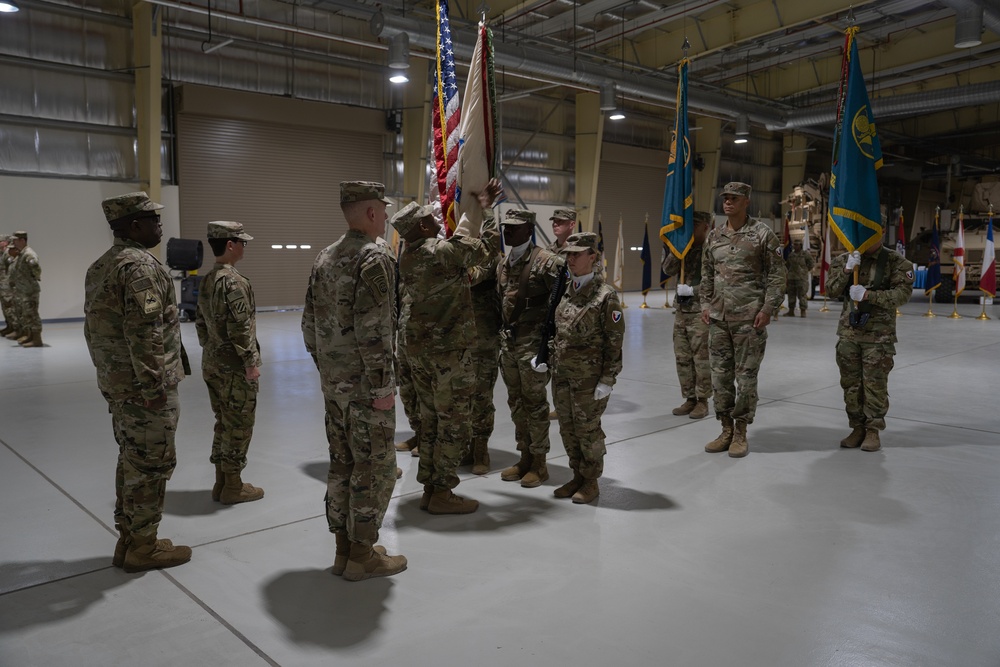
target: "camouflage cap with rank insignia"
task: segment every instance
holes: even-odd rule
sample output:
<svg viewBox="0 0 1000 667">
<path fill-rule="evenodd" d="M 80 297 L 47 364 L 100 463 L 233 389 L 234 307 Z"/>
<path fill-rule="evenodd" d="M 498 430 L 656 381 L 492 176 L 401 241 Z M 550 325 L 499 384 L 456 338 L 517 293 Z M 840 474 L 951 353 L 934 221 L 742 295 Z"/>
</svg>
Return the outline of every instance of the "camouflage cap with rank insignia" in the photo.
<svg viewBox="0 0 1000 667">
<path fill-rule="evenodd" d="M 235 221 L 213 221 L 208 223 L 207 238 L 227 239 L 234 238 L 246 241 L 250 241 L 255 238 L 245 232 L 243 224 Z"/>
<path fill-rule="evenodd" d="M 567 238 L 566 245 L 562 250 L 564 252 L 582 252 L 587 251 L 598 252 L 599 242 L 599 238 L 597 234 L 592 232 L 579 232 L 571 235 Z"/>
<path fill-rule="evenodd" d="M 109 198 L 102 201 L 102 208 L 108 223 L 113 227 L 116 223 L 128 221 L 144 212 L 153 212 L 163 209 L 163 205 L 151 201 L 146 192 L 135 192 Z"/>
<path fill-rule="evenodd" d="M 422 206 L 415 202 L 410 202 L 405 206 L 391 218 L 390 223 L 402 237 L 407 237 L 425 217 L 433 217 L 434 209 L 432 205 L 426 205 Z"/>
<path fill-rule="evenodd" d="M 535 224 L 536 220 L 536 214 L 531 211 L 520 209 L 510 209 L 506 211 L 505 218 L 503 222 L 504 225 L 512 225 Z"/>
<path fill-rule="evenodd" d="M 577 219 L 577 213 L 575 209 L 556 209 L 550 219 L 551 220 L 566 220 L 575 222 Z"/>
<path fill-rule="evenodd" d="M 737 182 L 729 182 L 724 187 L 720 195 L 723 196 L 728 194 L 741 196 L 750 198 L 752 190 L 751 186 L 745 183 Z"/>
<path fill-rule="evenodd" d="M 381 201 L 387 205 L 392 205 L 391 201 L 384 196 L 385 187 L 382 183 L 363 181 L 344 181 L 340 183 L 341 193 L 341 204 L 372 200 L 377 200 Z"/>
</svg>

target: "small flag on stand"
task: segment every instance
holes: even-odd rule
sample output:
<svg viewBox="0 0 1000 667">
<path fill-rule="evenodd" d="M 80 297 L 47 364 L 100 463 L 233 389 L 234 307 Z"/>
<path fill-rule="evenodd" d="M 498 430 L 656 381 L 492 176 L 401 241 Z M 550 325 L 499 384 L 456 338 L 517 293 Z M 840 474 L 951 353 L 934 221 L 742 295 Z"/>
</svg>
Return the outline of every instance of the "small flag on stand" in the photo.
<svg viewBox="0 0 1000 667">
<path fill-rule="evenodd" d="M 823 246 L 821 262 L 820 285 L 820 294 L 826 297 L 826 281 L 831 265 L 830 231 L 827 225 L 823 242 Z"/>
<path fill-rule="evenodd" d="M 991 206 L 990 211 L 989 219 L 987 223 L 987 233 L 983 259 L 983 266 L 979 288 L 984 294 L 990 298 L 996 297 L 996 267 L 995 250 L 993 228 L 993 214 Z"/>
<path fill-rule="evenodd" d="M 938 207 L 935 214 L 929 251 L 928 262 L 924 291 L 926 296 L 930 296 L 933 291 L 940 287 L 941 283 L 940 248 L 939 228 L 940 220 L 940 208 Z"/>
<path fill-rule="evenodd" d="M 905 233 L 904 226 L 903 209 L 900 207 L 896 238 L 896 253 L 905 258 Z"/>
</svg>

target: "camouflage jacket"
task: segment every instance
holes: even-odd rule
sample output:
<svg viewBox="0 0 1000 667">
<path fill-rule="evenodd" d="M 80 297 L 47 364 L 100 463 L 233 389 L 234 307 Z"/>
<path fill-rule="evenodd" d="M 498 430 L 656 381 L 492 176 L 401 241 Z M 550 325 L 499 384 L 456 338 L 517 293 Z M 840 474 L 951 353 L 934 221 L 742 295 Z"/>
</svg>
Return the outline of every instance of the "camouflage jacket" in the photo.
<svg viewBox="0 0 1000 667">
<path fill-rule="evenodd" d="M 490 246 L 485 239 L 453 236 L 447 239 L 425 238 L 408 244 L 399 259 L 399 267 L 401 288 L 406 296 L 408 308 L 404 336 L 409 356 L 444 351 L 470 349 L 475 343 L 475 324 L 470 286 L 469 269 L 490 258 Z M 495 230 L 487 235 L 497 235 Z"/>
<path fill-rule="evenodd" d="M 566 245 L 565 243 L 561 248 L 559 245 L 558 240 L 553 240 L 545 249 L 554 254 L 562 254 L 562 250 Z"/>
<path fill-rule="evenodd" d="M 475 266 L 469 269 L 470 285 L 476 332 L 475 345 L 481 349 L 496 349 L 499 345 L 500 315 L 500 301 L 497 289 L 497 270 L 502 257 L 500 251 L 499 234 L 487 236 L 486 232 L 491 229 L 487 222 L 484 226 L 484 241 L 488 241 L 489 251 L 488 257 Z M 494 222 L 492 229 L 497 229 Z"/>
<path fill-rule="evenodd" d="M 878 253 L 862 255 L 862 262 L 859 268 L 859 284 L 870 287 L 864 303 L 870 304 L 870 319 L 862 328 L 852 328 L 849 323 L 851 304 L 848 294 L 850 286 L 854 285 L 853 272 L 845 273 L 844 269 L 849 255 L 845 253 L 833 260 L 826 283 L 827 296 L 833 299 L 843 298 L 844 303 L 836 334 L 841 338 L 863 343 L 896 343 L 896 308 L 908 302 L 911 296 L 914 276 L 912 264 L 893 250 L 883 246 Z M 878 258 L 882 252 L 888 255 L 882 286 L 873 286 Z"/>
<path fill-rule="evenodd" d="M 808 283 L 811 278 L 810 273 L 814 267 L 815 261 L 810 252 L 803 250 L 792 250 L 789 255 L 786 261 L 787 269 L 787 278 L 788 282 L 798 281 Z"/>
<path fill-rule="evenodd" d="M 699 246 L 692 245 L 684 259 L 684 283 L 692 287 L 694 293 L 690 302 L 681 304 L 675 297 L 674 307 L 680 312 L 687 313 L 701 313 L 700 287 L 702 279 L 703 245 Z M 680 276 L 681 261 L 668 249 L 661 268 L 662 272 L 668 277 Z"/>
<path fill-rule="evenodd" d="M 216 263 L 211 271 L 205 275 L 200 284 L 196 316 L 196 328 L 199 341 L 203 348 L 202 367 L 235 371 L 261 366 L 260 349 L 256 334 L 255 299 L 250 281 L 232 265 Z"/>
<path fill-rule="evenodd" d="M 617 292 L 605 282 L 598 274 L 578 292 L 571 281 L 555 312 L 556 333 L 552 345 L 552 362 L 556 377 L 571 375 L 577 379 L 592 379 L 595 387 L 598 382 L 613 386 L 622 368 L 622 350 L 625 325 L 622 310 Z"/>
<path fill-rule="evenodd" d="M 10 266 L 13 264 L 14 258 L 9 255 L 6 249 L 0 251 L 0 294 L 6 295 L 11 293 L 11 289 L 8 280 Z"/>
<path fill-rule="evenodd" d="M 321 252 L 315 261 L 310 278 L 301 327 L 305 344 L 319 371 L 323 393 L 326 398 L 368 401 L 393 395 L 395 388 L 393 346 L 396 330 L 396 269 L 394 259 L 384 239 L 373 240 L 357 230 L 349 230 L 344 236 Z"/>
<path fill-rule="evenodd" d="M 26 246 L 12 262 L 8 270 L 8 283 L 13 292 L 23 294 L 36 294 L 40 292 L 41 269 L 37 255 L 34 250 Z"/>
<path fill-rule="evenodd" d="M 551 293 L 561 271 L 565 271 L 565 262 L 562 257 L 544 249 L 538 249 L 537 254 L 529 270 L 529 276 L 525 291 L 525 305 L 515 324 L 510 321 L 516 303 L 521 274 L 536 246 L 531 245 L 524 254 L 512 265 L 505 259 L 501 261 L 498 268 L 497 287 L 501 302 L 501 326 L 507 336 L 514 336 L 512 342 L 520 348 L 533 354 L 537 351 L 542 335 L 542 326 L 547 315 Z"/>
<path fill-rule="evenodd" d="M 781 304 L 785 292 L 786 270 L 777 236 L 761 221 L 750 217 L 738 231 L 733 231 L 728 224 L 712 229 L 705 244 L 700 294 L 703 310 L 708 309 L 711 319 L 727 321 L 753 320 L 760 311 L 772 315 Z"/>
<path fill-rule="evenodd" d="M 105 396 L 117 400 L 152 400 L 161 396 L 167 388 L 178 384 L 184 376 L 181 360 L 181 336 L 173 282 L 159 261 L 137 242 L 115 237 L 113 246 L 88 268 L 85 280 L 84 333 L 92 360 L 97 370 L 98 386 Z"/>
</svg>

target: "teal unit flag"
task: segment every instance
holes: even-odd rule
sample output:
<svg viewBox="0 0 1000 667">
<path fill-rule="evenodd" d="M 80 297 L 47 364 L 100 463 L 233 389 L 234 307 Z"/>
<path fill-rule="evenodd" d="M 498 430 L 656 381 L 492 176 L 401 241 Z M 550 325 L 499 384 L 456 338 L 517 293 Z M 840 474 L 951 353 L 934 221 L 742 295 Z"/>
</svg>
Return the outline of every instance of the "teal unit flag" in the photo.
<svg viewBox="0 0 1000 667">
<path fill-rule="evenodd" d="M 665 186 L 661 226 L 659 236 L 673 254 L 679 259 L 683 259 L 692 246 L 693 240 L 693 176 L 689 136 L 687 95 L 688 83 L 688 59 L 684 58 L 678 65 L 679 70 L 675 125 L 673 132 Z"/>
</svg>

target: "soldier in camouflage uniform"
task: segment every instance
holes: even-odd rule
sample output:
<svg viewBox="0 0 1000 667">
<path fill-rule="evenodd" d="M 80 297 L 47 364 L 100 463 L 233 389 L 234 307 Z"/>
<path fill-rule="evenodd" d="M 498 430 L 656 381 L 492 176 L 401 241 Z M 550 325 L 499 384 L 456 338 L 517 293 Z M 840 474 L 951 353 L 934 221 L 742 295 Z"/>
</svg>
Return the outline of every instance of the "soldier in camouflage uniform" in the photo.
<svg viewBox="0 0 1000 667">
<path fill-rule="evenodd" d="M 811 287 L 811 274 L 815 261 L 811 254 L 803 249 L 802 241 L 796 239 L 793 243 L 793 249 L 786 260 L 787 270 L 787 288 L 789 316 L 794 317 L 795 306 L 798 299 L 800 316 L 805 318 Z"/>
<path fill-rule="evenodd" d="M 551 218 L 552 229 L 555 240 L 546 247 L 548 251 L 558 254 L 562 254 L 566 248 L 567 240 L 576 230 L 577 226 L 577 213 L 575 209 L 570 208 L 568 209 L 556 209 Z M 557 410 L 552 410 L 549 414 L 549 420 L 556 420 L 558 416 Z"/>
<path fill-rule="evenodd" d="M 729 450 L 730 457 L 739 458 L 747 455 L 749 449 L 746 437 L 747 425 L 753 422 L 757 401 L 757 376 L 764 355 L 767 337 L 766 327 L 782 302 L 786 276 L 780 241 L 764 223 L 747 215 L 752 187 L 744 183 L 732 182 L 726 185 L 721 193 L 727 224 L 710 231 L 703 257 L 701 291 L 702 321 L 710 325 L 710 353 L 715 411 L 723 426 L 720 436 L 706 445 L 705 451 L 713 453 Z"/>
<path fill-rule="evenodd" d="M 263 497 L 264 490 L 242 481 L 241 474 L 247 463 L 246 457 L 253 431 L 261 361 L 256 332 L 255 302 L 251 283 L 234 267 L 244 256 L 246 243 L 253 239 L 239 222 L 216 221 L 208 223 L 207 237 L 216 259 L 214 267 L 205 275 L 200 284 L 195 322 L 199 341 L 203 347 L 202 369 L 216 421 L 210 460 L 215 466 L 215 484 L 212 490 L 212 500 L 228 505 L 257 500 Z"/>
<path fill-rule="evenodd" d="M 7 336 L 17 331 L 15 323 L 16 318 L 13 301 L 13 294 L 8 283 L 9 269 L 14 259 L 7 250 L 11 245 L 12 237 L 0 233 L 0 309 L 2 309 L 5 325 L 0 332 L 0 336 Z"/>
<path fill-rule="evenodd" d="M 28 232 L 18 231 L 13 236 L 13 244 L 18 253 L 15 260 L 8 269 L 8 283 L 12 292 L 14 309 L 17 313 L 18 331 L 20 336 L 15 339 L 24 347 L 43 347 L 41 336 L 42 324 L 39 313 L 40 281 L 42 272 L 36 252 L 27 245 Z"/>
<path fill-rule="evenodd" d="M 895 252 L 878 243 L 862 255 L 858 252 L 841 255 L 832 262 L 826 286 L 828 296 L 833 299 L 844 297 L 842 314 L 838 325 L 836 355 L 851 432 L 840 444 L 846 448 L 861 447 L 863 451 L 873 452 L 881 449 L 879 431 L 885 428 L 885 418 L 888 408 L 888 375 L 892 368 L 896 341 L 896 309 L 910 300 L 914 275 L 912 264 Z M 854 327 L 850 324 L 851 312 L 856 309 L 860 313 L 854 317 L 862 319 L 866 313 L 869 319 L 862 326 Z M 859 273 L 858 285 L 853 285 L 853 273 L 856 268 Z"/>
<path fill-rule="evenodd" d="M 501 472 L 503 481 L 520 481 L 523 488 L 535 488 L 549 478 L 545 457 L 549 450 L 549 413 L 546 390 L 549 379 L 549 372 L 537 373 L 530 364 L 540 348 L 543 322 L 547 314 L 550 295 L 561 272 L 565 271 L 565 262 L 560 256 L 534 245 L 531 239 L 536 214 L 528 210 L 509 209 L 501 228 L 509 253 L 498 269 L 498 289 L 502 305 L 500 367 L 508 392 L 508 402 L 515 427 L 516 446 L 522 457 L 515 465 Z"/>
<path fill-rule="evenodd" d="M 595 233 L 585 232 L 569 236 L 564 252 L 571 274 L 571 281 L 555 312 L 555 336 L 552 342 L 553 394 L 562 438 L 574 476 L 572 480 L 556 489 L 553 494 L 559 498 L 571 497 L 575 504 L 591 503 L 599 495 L 598 478 L 602 476 L 605 451 L 605 435 L 601 426 L 601 420 L 617 377 L 622 368 L 622 346 L 625 327 L 618 293 L 605 282 L 594 266 L 601 259 L 598 250 L 598 237 Z"/>
<path fill-rule="evenodd" d="M 405 556 L 388 556 L 376 542 L 395 482 L 394 434 L 395 430 L 395 380 L 393 372 L 393 343 L 396 331 L 396 285 L 395 260 L 383 239 L 389 202 L 380 183 L 360 181 L 341 182 L 341 207 L 350 230 L 320 253 L 312 268 L 302 322 L 303 340 L 319 371 L 324 398 L 330 463 L 325 501 L 329 529 L 336 536 L 336 554 L 333 573 L 351 581 L 396 574 L 406 569 Z"/>
<path fill-rule="evenodd" d="M 687 415 L 692 419 L 701 419 L 708 415 L 708 400 L 712 395 L 712 381 L 709 354 L 709 326 L 701 320 L 700 286 L 702 278 L 702 258 L 704 243 L 712 221 L 711 213 L 698 211 L 694 213 L 693 244 L 683 259 L 684 271 L 684 283 L 678 284 L 675 296 L 675 315 L 673 331 L 673 342 L 677 372 L 685 403 L 671 411 L 675 415 Z M 672 252 L 667 252 L 661 271 L 668 277 L 679 276 L 682 263 Z"/>
<path fill-rule="evenodd" d="M 108 404 L 119 452 L 116 476 L 115 524 L 120 534 L 112 564 L 129 572 L 176 566 L 191 560 L 191 548 L 156 538 L 163 508 L 166 483 L 176 466 L 175 437 L 179 415 L 178 384 L 184 376 L 181 358 L 181 334 L 172 279 L 157 259 L 147 251 L 160 243 L 162 232 L 158 211 L 164 207 L 151 201 L 143 191 L 105 199 L 101 206 L 115 237 L 113 246 L 89 267 L 85 278 L 84 334 L 97 374 L 98 385 Z"/>
<path fill-rule="evenodd" d="M 399 312 L 396 353 L 396 367 L 398 378 L 400 398 L 404 409 L 404 413 L 413 432 L 413 436 L 404 441 L 396 443 L 395 449 L 400 452 L 409 452 L 415 457 L 419 456 L 419 440 L 420 426 L 419 407 L 412 379 L 412 370 L 407 353 L 407 347 L 404 333 L 406 324 L 409 318 L 410 304 L 403 295 Z"/>
</svg>

